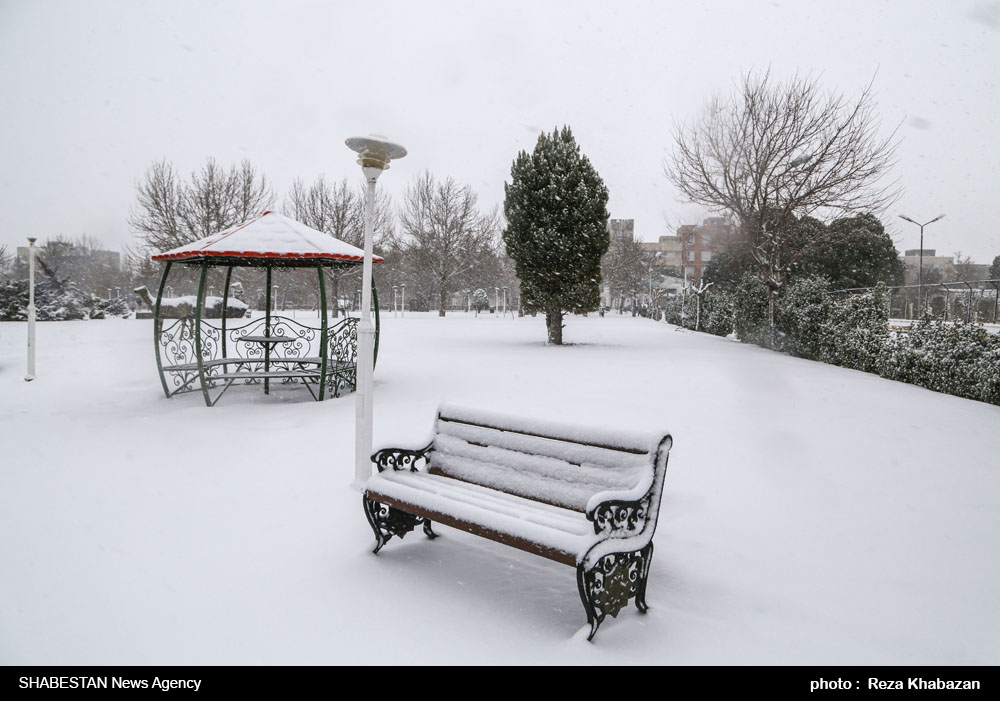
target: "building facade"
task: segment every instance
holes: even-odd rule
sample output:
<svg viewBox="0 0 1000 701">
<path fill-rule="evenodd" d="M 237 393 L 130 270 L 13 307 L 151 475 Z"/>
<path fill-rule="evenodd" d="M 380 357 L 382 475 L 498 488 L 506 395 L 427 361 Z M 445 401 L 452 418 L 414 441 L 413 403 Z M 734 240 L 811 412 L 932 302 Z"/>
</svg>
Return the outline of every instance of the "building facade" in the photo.
<svg viewBox="0 0 1000 701">
<path fill-rule="evenodd" d="M 646 242 L 642 244 L 644 250 L 655 256 L 658 262 L 658 267 L 666 271 L 673 267 L 677 275 L 688 280 L 691 284 L 699 284 L 705 268 L 711 261 L 713 257 L 728 247 L 735 233 L 735 227 L 722 217 L 706 218 L 700 225 L 683 225 L 678 227 L 674 236 L 661 236 L 657 242 Z"/>
</svg>

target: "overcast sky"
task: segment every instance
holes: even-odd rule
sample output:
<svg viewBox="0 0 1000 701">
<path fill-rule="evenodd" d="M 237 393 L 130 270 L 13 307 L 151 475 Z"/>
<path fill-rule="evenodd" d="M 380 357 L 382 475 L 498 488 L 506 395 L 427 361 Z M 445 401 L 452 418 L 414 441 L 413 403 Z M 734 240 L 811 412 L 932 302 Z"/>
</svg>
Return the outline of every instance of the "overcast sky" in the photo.
<svg viewBox="0 0 1000 701">
<path fill-rule="evenodd" d="M 152 161 L 167 157 L 185 174 L 198 168 L 210 154 L 226 165 L 247 157 L 268 176 L 282 197 L 294 177 L 361 178 L 344 138 L 371 133 L 385 134 L 410 150 L 379 182 L 395 195 L 423 169 L 473 185 L 486 208 L 503 202 L 503 184 L 517 151 L 532 148 L 539 132 L 567 123 L 609 187 L 611 217 L 635 219 L 637 237 L 652 241 L 678 224 L 698 222 L 705 213 L 682 200 L 661 174 L 674 123 L 690 120 L 713 93 L 730 89 L 742 71 L 769 67 L 777 77 L 810 72 L 829 90 L 855 95 L 872 79 L 886 133 L 898 125 L 902 140 L 896 172 L 905 194 L 883 217 L 900 249 L 918 247 L 918 229 L 896 218 L 901 212 L 924 222 L 943 212 L 947 218 L 926 228 L 926 246 L 950 255 L 959 250 L 983 263 L 1000 254 L 1000 141 L 996 127 L 1000 119 L 1000 3 L 993 0 L 743 0 L 727 2 L 558 1 L 368 2 L 121 0 L 0 0 L 0 244 L 23 245 L 26 236 L 93 235 L 115 250 L 131 238 L 126 221 L 138 180 Z"/>
</svg>

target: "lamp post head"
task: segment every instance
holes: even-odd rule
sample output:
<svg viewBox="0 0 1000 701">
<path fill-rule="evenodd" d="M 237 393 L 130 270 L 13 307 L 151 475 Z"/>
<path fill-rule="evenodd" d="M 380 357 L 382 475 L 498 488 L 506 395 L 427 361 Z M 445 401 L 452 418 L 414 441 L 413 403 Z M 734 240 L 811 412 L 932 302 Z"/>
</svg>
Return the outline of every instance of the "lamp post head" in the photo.
<svg viewBox="0 0 1000 701">
<path fill-rule="evenodd" d="M 35 242 L 37 241 L 37 237 L 28 237 L 29 246 L 34 246 Z"/>
<path fill-rule="evenodd" d="M 912 223 L 917 224 L 917 222 L 911 218 L 905 215 L 901 214 L 898 216 L 902 219 Z"/>
<path fill-rule="evenodd" d="M 382 171 L 387 170 L 391 160 L 407 156 L 407 150 L 402 146 L 377 135 L 371 135 L 366 137 L 352 137 L 345 140 L 346 145 L 360 155 L 357 162 L 361 166 L 367 180 L 371 181 L 378 178 Z"/>
</svg>

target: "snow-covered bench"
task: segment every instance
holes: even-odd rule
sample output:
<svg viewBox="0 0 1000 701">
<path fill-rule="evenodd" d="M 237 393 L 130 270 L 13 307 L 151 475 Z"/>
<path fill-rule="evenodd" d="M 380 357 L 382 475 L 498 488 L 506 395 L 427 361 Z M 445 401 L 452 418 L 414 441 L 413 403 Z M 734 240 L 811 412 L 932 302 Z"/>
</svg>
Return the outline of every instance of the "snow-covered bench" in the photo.
<svg viewBox="0 0 1000 701">
<path fill-rule="evenodd" d="M 367 482 L 364 497 L 365 513 L 376 537 L 375 554 L 395 535 L 401 538 L 418 525 L 433 539 L 432 520 L 577 568 L 578 589 L 591 627 L 590 640 L 607 615 L 615 617 L 633 596 L 638 610 L 646 612 L 645 589 L 653 548 L 653 537 L 672 438 L 669 434 L 637 435 L 603 429 L 534 422 L 520 418 L 447 405 L 438 410 L 433 441 L 418 450 L 390 448 L 377 451 L 371 458 L 380 471 Z"/>
</svg>

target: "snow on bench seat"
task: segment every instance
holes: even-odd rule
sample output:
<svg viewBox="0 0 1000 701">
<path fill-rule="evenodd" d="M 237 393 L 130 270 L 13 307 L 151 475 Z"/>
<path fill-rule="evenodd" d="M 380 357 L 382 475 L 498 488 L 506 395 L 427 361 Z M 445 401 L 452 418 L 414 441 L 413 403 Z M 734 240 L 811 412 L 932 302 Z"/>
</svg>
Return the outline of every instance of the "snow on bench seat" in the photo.
<svg viewBox="0 0 1000 701">
<path fill-rule="evenodd" d="M 398 506 L 406 505 L 476 524 L 497 533 L 521 539 L 562 554 L 560 559 L 575 563 L 578 556 L 597 541 L 593 526 L 580 513 L 485 487 L 437 475 L 413 472 L 384 472 L 371 478 L 367 487 L 368 496 L 377 501 L 394 501 Z"/>
</svg>

